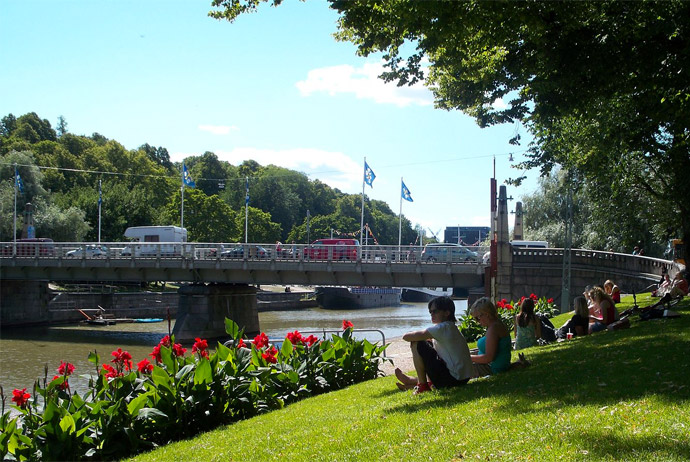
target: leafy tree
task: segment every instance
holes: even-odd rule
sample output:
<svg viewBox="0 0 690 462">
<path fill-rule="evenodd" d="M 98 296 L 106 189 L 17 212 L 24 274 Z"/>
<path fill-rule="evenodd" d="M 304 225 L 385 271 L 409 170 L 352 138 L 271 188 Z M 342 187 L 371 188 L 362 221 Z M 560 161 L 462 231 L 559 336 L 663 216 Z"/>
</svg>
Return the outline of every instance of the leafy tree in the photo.
<svg viewBox="0 0 690 462">
<path fill-rule="evenodd" d="M 61 114 L 58 118 L 58 123 L 56 129 L 56 131 L 58 138 L 62 138 L 67 132 L 67 125 L 68 125 L 65 119 Z"/>
<path fill-rule="evenodd" d="M 682 0 L 629 2 L 615 0 L 567 2 L 487 2 L 482 0 L 423 2 L 412 0 L 330 0 L 330 6 L 340 14 L 337 38 L 355 43 L 361 56 L 382 51 L 387 70 L 381 77 L 404 86 L 422 81 L 433 91 L 437 108 L 461 110 L 474 117 L 480 126 L 521 121 L 534 136 L 528 161 L 521 167 L 538 167 L 545 174 L 558 165 L 581 172 L 594 188 L 594 180 L 611 171 L 624 185 L 632 185 L 660 212 L 653 217 L 660 227 L 675 229 L 690 241 L 690 184 L 685 176 L 690 169 L 690 101 L 686 75 L 690 65 L 690 3 Z M 253 11 L 266 0 L 213 0 L 211 16 L 232 21 L 244 13 Z"/>
<path fill-rule="evenodd" d="M 34 221 L 36 229 L 36 235 L 39 237 L 49 237 L 56 241 L 73 242 L 79 242 L 84 241 L 88 232 L 91 228 L 89 224 L 85 221 L 85 212 L 77 207 L 69 207 L 63 210 L 55 204 L 46 203 L 43 198 L 39 198 L 34 204 Z"/>
<path fill-rule="evenodd" d="M 186 159 L 186 164 L 196 184 L 196 188 L 200 189 L 210 196 L 219 194 L 221 190 L 219 184 L 225 183 L 226 178 L 226 170 L 216 155 L 217 154 L 207 151 L 201 156 Z"/>
<path fill-rule="evenodd" d="M 265 243 L 272 244 L 280 240 L 282 231 L 279 224 L 272 221 L 270 213 L 265 212 L 259 209 L 253 207 L 249 207 L 248 212 L 248 220 L 247 224 L 248 232 L 248 238 L 249 242 Z M 236 224 L 240 231 L 240 238 L 236 240 L 244 243 L 245 217 L 245 213 L 237 213 Z"/>
<path fill-rule="evenodd" d="M 237 225 L 238 213 L 234 211 L 223 201 L 217 196 L 208 196 L 198 189 L 186 188 L 184 198 L 184 226 L 188 231 L 188 237 L 189 241 L 206 242 L 231 242 L 239 240 L 239 229 Z M 180 193 L 172 196 L 171 200 L 166 206 L 161 216 L 160 224 L 169 225 L 180 225 L 181 199 Z"/>
<path fill-rule="evenodd" d="M 147 143 L 139 147 L 139 149 L 145 152 L 149 159 L 163 167 L 168 171 L 172 173 L 174 171 L 174 167 L 170 159 L 169 154 L 166 148 L 160 147 L 153 147 Z"/>
</svg>

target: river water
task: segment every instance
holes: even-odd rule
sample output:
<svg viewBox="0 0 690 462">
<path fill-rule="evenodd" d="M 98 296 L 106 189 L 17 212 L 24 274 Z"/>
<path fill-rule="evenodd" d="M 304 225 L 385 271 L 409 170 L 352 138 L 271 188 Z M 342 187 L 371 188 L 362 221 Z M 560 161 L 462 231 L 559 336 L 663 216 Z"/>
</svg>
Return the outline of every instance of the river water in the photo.
<svg viewBox="0 0 690 462">
<path fill-rule="evenodd" d="M 0 339 L 0 381 L 6 396 L 10 396 L 13 388 L 26 388 L 30 392 L 36 379 L 43 379 L 46 363 L 48 367 L 48 381 L 54 376 L 61 360 L 75 365 L 75 372 L 70 382 L 73 391 L 85 392 L 88 385 L 88 376 L 96 373 L 96 366 L 86 360 L 89 352 L 96 351 L 100 356 L 100 365 L 111 360 L 111 352 L 120 348 L 129 351 L 135 364 L 145 358 L 162 337 L 168 334 L 168 322 L 155 323 L 121 323 L 110 326 L 69 325 L 3 330 Z M 288 311 L 269 311 L 259 313 L 260 327 L 273 340 L 282 340 L 287 332 L 297 330 L 301 332 L 320 331 L 316 336 L 321 337 L 324 329 L 340 331 L 344 318 L 353 323 L 356 337 L 365 338 L 373 342 L 382 342 L 381 333 L 356 330 L 361 329 L 377 329 L 383 331 L 386 341 L 401 336 L 408 331 L 421 329 L 431 324 L 426 303 L 406 303 L 399 306 L 385 307 L 356 310 L 327 310 L 316 308 Z M 456 314 L 464 313 L 467 307 L 467 300 L 456 300 Z M 187 354 L 191 354 L 191 345 L 186 345 L 189 349 Z"/>
</svg>

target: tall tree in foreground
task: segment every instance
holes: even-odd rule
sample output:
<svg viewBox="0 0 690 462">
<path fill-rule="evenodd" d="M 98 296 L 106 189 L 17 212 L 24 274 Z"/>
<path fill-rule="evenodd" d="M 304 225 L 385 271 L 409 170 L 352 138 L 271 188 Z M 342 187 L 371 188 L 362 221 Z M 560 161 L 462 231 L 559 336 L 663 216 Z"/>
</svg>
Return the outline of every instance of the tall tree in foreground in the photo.
<svg viewBox="0 0 690 462">
<path fill-rule="evenodd" d="M 690 78 L 690 3 L 681 0 L 633 2 L 611 0 L 568 2 L 523 2 L 380 0 L 329 0 L 331 7 L 340 13 L 338 39 L 353 42 L 362 56 L 381 51 L 388 70 L 382 76 L 385 80 L 404 86 L 423 80 L 434 93 L 437 108 L 461 110 L 474 117 L 480 126 L 519 121 L 525 124 L 535 137 L 525 167 L 537 167 L 546 174 L 556 165 L 579 170 L 596 188 L 597 182 L 619 188 L 633 188 L 655 205 L 655 219 L 661 227 L 671 227 L 690 239 L 690 183 L 686 176 L 690 168 Z M 254 11 L 266 1 L 278 6 L 281 0 L 213 0 L 211 16 L 232 21 L 244 13 Z"/>
</svg>

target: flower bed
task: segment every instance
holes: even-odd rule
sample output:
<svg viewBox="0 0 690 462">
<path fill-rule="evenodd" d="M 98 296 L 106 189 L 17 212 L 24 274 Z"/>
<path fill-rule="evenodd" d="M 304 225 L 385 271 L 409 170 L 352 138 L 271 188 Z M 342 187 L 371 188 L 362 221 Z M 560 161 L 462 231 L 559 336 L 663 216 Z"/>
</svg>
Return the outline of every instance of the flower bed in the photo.
<svg viewBox="0 0 690 462">
<path fill-rule="evenodd" d="M 514 327 L 515 317 L 518 313 L 520 304 L 526 297 L 522 296 L 519 301 L 507 301 L 505 298 L 497 302 L 496 306 L 499 317 L 509 330 L 512 331 Z M 466 313 L 459 317 L 460 324 L 459 328 L 468 342 L 472 342 L 477 340 L 484 334 L 485 330 L 469 313 L 469 308 Z M 548 319 L 559 313 L 559 308 L 554 303 L 553 298 L 539 297 L 533 293 L 529 296 L 535 303 L 535 313 L 545 315 Z"/>
<path fill-rule="evenodd" d="M 98 355 L 92 352 L 88 359 L 96 367 L 96 375 L 90 378 L 88 391 L 81 395 L 70 391 L 69 378 L 75 371 L 71 364 L 61 363 L 56 376 L 49 382 L 47 370 L 42 385 L 37 380 L 32 395 L 25 390 L 14 390 L 12 400 L 17 416 L 5 411 L 6 398 L 1 388 L 2 412 L 0 419 L 0 457 L 21 460 L 108 460 L 117 459 L 260 413 L 275 409 L 302 398 L 340 388 L 379 376 L 385 347 L 352 338 L 352 324 L 344 320 L 342 335 L 333 334 L 329 340 L 303 336 L 297 331 L 288 333 L 279 350 L 262 332 L 249 346 L 242 340 L 243 333 L 233 321 L 226 319 L 226 329 L 234 347 L 218 344 L 214 352 L 208 352 L 208 341 L 196 338 L 191 354 L 169 336 L 164 337 L 147 358 L 134 365 L 130 353 L 121 349 L 112 352 L 110 362 L 102 364 Z"/>
</svg>

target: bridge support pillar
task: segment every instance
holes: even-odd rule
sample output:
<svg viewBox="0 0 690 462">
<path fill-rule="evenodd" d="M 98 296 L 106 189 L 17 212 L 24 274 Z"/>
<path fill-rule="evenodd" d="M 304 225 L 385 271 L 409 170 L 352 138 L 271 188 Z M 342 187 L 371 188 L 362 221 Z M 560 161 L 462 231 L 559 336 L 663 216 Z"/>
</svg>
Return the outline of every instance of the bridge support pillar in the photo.
<svg viewBox="0 0 690 462">
<path fill-rule="evenodd" d="M 246 334 L 252 336 L 258 334 L 260 330 L 259 325 L 256 292 L 256 288 L 245 284 L 193 284 L 178 288 L 179 300 L 177 316 L 173 331 L 176 341 L 185 342 L 193 341 L 197 337 L 207 339 L 214 339 L 227 337 L 225 330 L 225 317 L 234 320 Z"/>
<path fill-rule="evenodd" d="M 0 326 L 5 327 L 26 325 L 46 323 L 49 319 L 48 305 L 50 298 L 50 294 L 47 281 L 23 281 L 3 280 L 0 284 Z"/>
<path fill-rule="evenodd" d="M 507 191 L 506 186 L 502 185 L 499 190 L 497 217 L 497 264 L 495 301 L 505 298 L 511 301 L 512 295 L 512 249 L 510 242 L 508 219 Z"/>
</svg>

